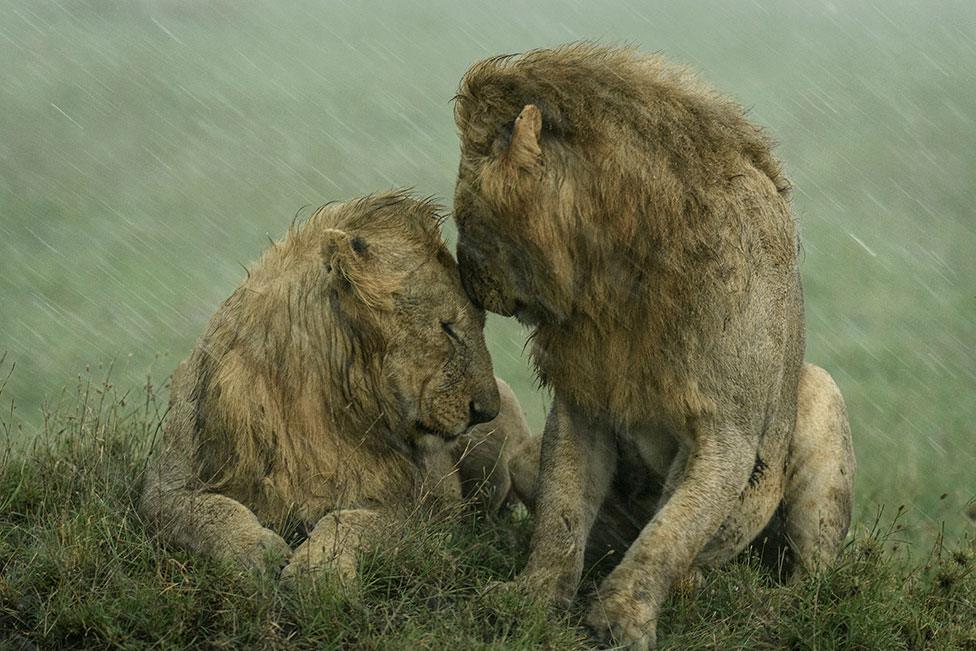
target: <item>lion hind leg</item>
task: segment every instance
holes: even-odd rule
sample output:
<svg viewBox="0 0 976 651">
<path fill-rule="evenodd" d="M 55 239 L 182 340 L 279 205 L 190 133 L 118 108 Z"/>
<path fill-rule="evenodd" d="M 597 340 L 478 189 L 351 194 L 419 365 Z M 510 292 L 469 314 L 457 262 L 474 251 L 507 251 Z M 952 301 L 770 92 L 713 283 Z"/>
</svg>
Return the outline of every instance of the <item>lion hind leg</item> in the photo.
<svg viewBox="0 0 976 651">
<path fill-rule="evenodd" d="M 383 520 L 379 512 L 367 509 L 346 509 L 332 512 L 321 518 L 308 537 L 294 552 L 289 563 L 282 573 L 282 580 L 291 581 L 299 576 L 331 573 L 346 585 L 352 585 L 357 577 L 357 557 L 365 542 Z"/>
<path fill-rule="evenodd" d="M 801 375 L 798 397 L 797 422 L 791 447 L 784 496 L 780 509 L 782 532 L 792 552 L 794 564 L 799 568 L 813 570 L 834 560 L 843 546 L 851 521 L 853 505 L 853 483 L 856 464 L 845 405 L 839 389 L 827 372 L 811 364 L 806 364 Z"/>
</svg>

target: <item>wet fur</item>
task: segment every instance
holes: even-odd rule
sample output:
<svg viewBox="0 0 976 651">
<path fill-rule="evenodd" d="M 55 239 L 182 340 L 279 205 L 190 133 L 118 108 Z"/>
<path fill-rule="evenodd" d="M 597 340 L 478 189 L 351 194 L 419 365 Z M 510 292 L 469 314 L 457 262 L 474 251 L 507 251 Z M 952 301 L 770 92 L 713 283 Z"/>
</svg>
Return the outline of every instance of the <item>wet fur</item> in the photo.
<svg viewBox="0 0 976 651">
<path fill-rule="evenodd" d="M 740 107 L 699 83 L 688 71 L 634 50 L 576 44 L 476 63 L 462 79 L 455 114 L 461 140 L 461 160 L 455 200 L 459 264 L 468 293 L 486 309 L 517 317 L 533 328 L 531 353 L 541 378 L 555 393 L 542 442 L 534 537 L 528 564 L 518 583 L 564 604 L 575 595 L 587 548 L 622 542 L 626 553 L 599 590 L 586 619 L 599 639 L 643 647 L 654 645 L 657 614 L 671 587 L 697 567 L 727 561 L 757 537 L 779 508 L 790 524 L 787 540 L 807 568 L 835 556 L 849 527 L 854 463 L 843 400 L 827 373 L 804 363 L 803 301 L 797 264 L 798 239 L 789 199 L 789 186 L 764 134 L 746 120 Z"/>
</svg>

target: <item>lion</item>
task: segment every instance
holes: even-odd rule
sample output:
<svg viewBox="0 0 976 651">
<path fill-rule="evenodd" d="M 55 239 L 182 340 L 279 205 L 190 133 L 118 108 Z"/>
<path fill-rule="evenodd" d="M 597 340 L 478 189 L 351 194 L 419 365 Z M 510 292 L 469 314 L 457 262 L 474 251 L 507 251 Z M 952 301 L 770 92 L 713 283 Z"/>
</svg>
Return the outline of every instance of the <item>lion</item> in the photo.
<svg viewBox="0 0 976 651">
<path fill-rule="evenodd" d="M 356 554 L 369 531 L 384 528 L 426 499 L 455 501 L 469 497 L 490 512 L 515 497 L 513 486 L 531 486 L 532 476 L 513 481 L 507 466 L 516 447 L 531 439 L 522 411 L 511 389 L 495 376 L 483 336 L 484 312 L 474 307 L 463 290 L 455 262 L 440 237 L 438 209 L 431 203 L 396 192 L 323 206 L 268 249 L 246 279 L 218 309 L 191 354 L 172 375 L 171 402 L 162 440 L 146 476 L 140 510 L 166 541 L 209 557 L 225 559 L 259 571 L 282 571 L 283 580 L 315 572 L 332 572 L 346 582 L 356 577 Z M 288 541 L 305 540 L 293 551 Z"/>
<path fill-rule="evenodd" d="M 543 433 L 533 535 L 528 563 L 514 585 L 562 605 L 574 599 L 587 554 L 622 545 L 623 556 L 599 586 L 585 619 L 599 641 L 645 648 L 655 646 L 658 613 L 673 584 L 736 555 L 753 541 L 788 545 L 798 566 L 813 569 L 837 556 L 850 525 L 855 464 L 843 398 L 829 374 L 804 363 L 803 300 L 797 262 L 799 244 L 789 196 L 790 187 L 764 133 L 745 119 L 741 108 L 658 56 L 591 44 L 573 44 L 478 62 L 464 74 L 454 106 L 461 153 L 454 203 L 461 280 L 475 303 L 501 315 L 514 316 L 532 329 L 530 354 L 540 379 L 555 394 Z"/>
</svg>

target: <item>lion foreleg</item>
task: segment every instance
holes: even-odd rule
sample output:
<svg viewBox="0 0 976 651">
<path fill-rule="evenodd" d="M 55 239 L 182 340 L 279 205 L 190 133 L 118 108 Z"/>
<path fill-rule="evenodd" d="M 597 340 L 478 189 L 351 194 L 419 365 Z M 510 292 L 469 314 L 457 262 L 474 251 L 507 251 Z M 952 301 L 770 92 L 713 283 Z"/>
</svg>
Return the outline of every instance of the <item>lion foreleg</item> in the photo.
<svg viewBox="0 0 976 651">
<path fill-rule="evenodd" d="M 163 537 L 178 545 L 202 555 L 232 561 L 250 569 L 260 571 L 279 568 L 284 565 L 291 553 L 290 547 L 278 534 L 263 526 L 249 509 L 232 498 L 217 494 L 178 489 L 172 490 L 161 489 L 157 491 L 148 491 L 143 500 L 143 513 L 154 521 Z"/>
<path fill-rule="evenodd" d="M 346 585 L 352 585 L 357 577 L 357 558 L 365 542 L 384 520 L 380 512 L 367 509 L 347 509 L 330 513 L 320 519 L 309 536 L 294 552 L 289 563 L 282 573 L 282 579 L 286 581 L 292 580 L 301 575 L 331 573 Z"/>
<path fill-rule="evenodd" d="M 758 439 L 751 441 L 736 431 L 712 426 L 701 430 L 693 448 L 687 456 L 687 464 L 683 473 L 674 475 L 678 481 L 670 498 L 642 531 L 613 572 L 605 579 L 587 616 L 587 623 L 603 641 L 634 645 L 636 649 L 654 646 L 657 614 L 674 581 L 687 575 L 697 555 L 734 509 L 739 496 L 747 482 L 753 465 Z M 685 456 L 678 455 L 679 464 Z"/>
<path fill-rule="evenodd" d="M 557 398 L 548 416 L 543 437 L 535 509 L 536 521 L 527 568 L 516 580 L 543 598 L 568 605 L 575 593 L 582 574 L 587 537 L 608 491 L 616 461 L 617 450 L 612 434 L 593 420 L 573 412 Z"/>
</svg>

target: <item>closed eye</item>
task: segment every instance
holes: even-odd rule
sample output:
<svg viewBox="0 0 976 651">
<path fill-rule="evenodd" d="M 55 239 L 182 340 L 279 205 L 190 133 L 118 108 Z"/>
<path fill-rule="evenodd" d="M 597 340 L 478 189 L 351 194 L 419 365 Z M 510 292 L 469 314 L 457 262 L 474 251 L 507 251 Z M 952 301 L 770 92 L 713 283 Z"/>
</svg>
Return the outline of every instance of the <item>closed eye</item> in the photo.
<svg viewBox="0 0 976 651">
<path fill-rule="evenodd" d="M 441 326 L 442 330 L 456 343 L 460 344 L 461 340 L 454 328 L 454 324 L 449 322 L 442 321 Z"/>
</svg>

